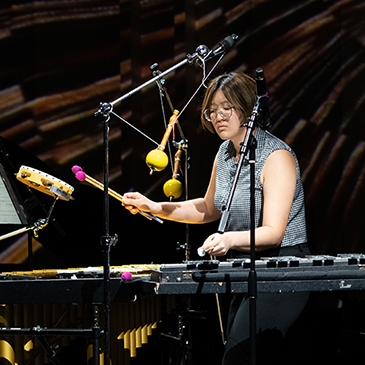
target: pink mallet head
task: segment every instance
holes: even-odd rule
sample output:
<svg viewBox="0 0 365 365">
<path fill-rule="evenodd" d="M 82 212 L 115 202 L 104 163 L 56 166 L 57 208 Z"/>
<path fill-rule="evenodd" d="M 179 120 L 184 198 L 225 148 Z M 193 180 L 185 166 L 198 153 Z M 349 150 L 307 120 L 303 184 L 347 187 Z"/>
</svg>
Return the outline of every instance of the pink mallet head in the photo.
<svg viewBox="0 0 365 365">
<path fill-rule="evenodd" d="M 122 280 L 127 281 L 131 281 L 132 279 L 132 274 L 129 272 L 123 272 L 121 275 Z"/>
<path fill-rule="evenodd" d="M 72 172 L 75 174 L 80 171 L 84 171 L 83 170 L 80 166 L 77 165 L 74 165 L 72 168 Z"/>
<path fill-rule="evenodd" d="M 82 171 L 78 171 L 75 175 L 76 178 L 80 181 L 85 181 L 86 177 L 86 174 Z"/>
</svg>

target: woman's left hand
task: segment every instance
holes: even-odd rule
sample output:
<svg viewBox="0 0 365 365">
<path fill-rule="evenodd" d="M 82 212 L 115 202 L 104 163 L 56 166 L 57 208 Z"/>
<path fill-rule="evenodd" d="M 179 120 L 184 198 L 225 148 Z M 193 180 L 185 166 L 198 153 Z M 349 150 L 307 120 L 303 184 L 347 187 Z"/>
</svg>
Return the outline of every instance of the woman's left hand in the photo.
<svg viewBox="0 0 365 365">
<path fill-rule="evenodd" d="M 214 233 L 207 238 L 204 243 L 200 248 L 201 249 L 202 249 L 208 254 L 212 256 L 225 256 L 229 250 L 228 237 L 227 233 Z"/>
</svg>

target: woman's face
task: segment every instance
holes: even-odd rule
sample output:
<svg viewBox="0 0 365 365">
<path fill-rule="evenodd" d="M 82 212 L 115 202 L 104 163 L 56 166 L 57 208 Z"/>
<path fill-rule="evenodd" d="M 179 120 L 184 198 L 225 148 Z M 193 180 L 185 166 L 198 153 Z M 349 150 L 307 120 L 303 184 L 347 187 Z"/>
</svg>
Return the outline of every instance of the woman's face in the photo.
<svg viewBox="0 0 365 365">
<path fill-rule="evenodd" d="M 242 136 L 244 135 L 245 129 L 240 126 L 243 124 L 242 118 L 232 105 L 227 99 L 223 93 L 219 88 L 213 95 L 212 101 L 210 107 L 210 114 L 212 117 L 212 124 L 216 132 L 221 139 L 226 140 L 232 140 L 232 142 L 236 143 L 242 142 Z M 228 116 L 225 119 L 224 115 Z"/>
</svg>

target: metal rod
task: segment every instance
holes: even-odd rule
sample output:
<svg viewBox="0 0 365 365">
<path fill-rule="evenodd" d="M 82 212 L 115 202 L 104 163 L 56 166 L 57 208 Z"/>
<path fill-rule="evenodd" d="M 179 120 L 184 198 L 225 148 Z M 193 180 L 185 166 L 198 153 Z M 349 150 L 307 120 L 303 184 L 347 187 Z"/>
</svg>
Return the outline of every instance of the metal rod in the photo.
<svg viewBox="0 0 365 365">
<path fill-rule="evenodd" d="M 113 106 L 125 99 L 129 97 L 135 93 L 139 91 L 145 87 L 163 77 L 167 74 L 182 66 L 188 62 L 190 62 L 187 58 L 175 65 L 169 69 L 163 72 L 157 76 L 144 83 L 132 90 L 126 94 L 117 99 L 110 103 L 113 105 Z"/>
</svg>

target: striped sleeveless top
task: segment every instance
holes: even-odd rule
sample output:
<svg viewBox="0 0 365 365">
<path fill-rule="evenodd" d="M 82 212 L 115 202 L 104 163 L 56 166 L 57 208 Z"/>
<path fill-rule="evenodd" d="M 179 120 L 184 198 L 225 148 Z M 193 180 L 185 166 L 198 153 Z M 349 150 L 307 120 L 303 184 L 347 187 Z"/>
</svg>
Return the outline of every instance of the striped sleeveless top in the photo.
<svg viewBox="0 0 365 365">
<path fill-rule="evenodd" d="M 285 143 L 267 131 L 257 128 L 255 135 L 257 142 L 255 170 L 255 227 L 262 226 L 264 197 L 263 194 L 263 186 L 260 181 L 260 176 L 264 165 L 269 155 L 276 150 L 283 149 L 288 151 L 293 154 L 296 162 L 296 185 L 294 197 L 284 238 L 281 243 L 281 247 L 293 246 L 297 244 L 306 243 L 307 241 L 304 199 L 304 194 L 297 157 L 291 148 Z M 250 165 L 243 163 L 230 209 L 229 217 L 225 231 L 244 231 L 250 229 Z M 232 142 L 228 140 L 222 143 L 218 151 L 217 164 L 216 187 L 214 202 L 218 211 L 222 213 L 223 209 L 227 202 L 228 197 L 237 167 L 237 162 L 235 162 L 235 150 Z"/>
</svg>

